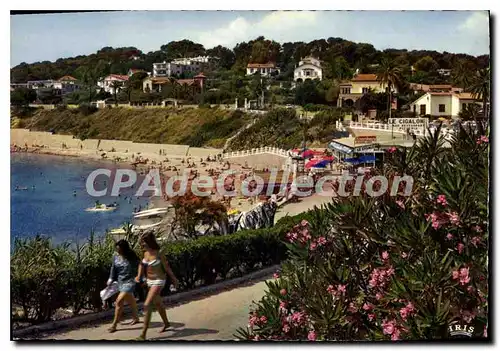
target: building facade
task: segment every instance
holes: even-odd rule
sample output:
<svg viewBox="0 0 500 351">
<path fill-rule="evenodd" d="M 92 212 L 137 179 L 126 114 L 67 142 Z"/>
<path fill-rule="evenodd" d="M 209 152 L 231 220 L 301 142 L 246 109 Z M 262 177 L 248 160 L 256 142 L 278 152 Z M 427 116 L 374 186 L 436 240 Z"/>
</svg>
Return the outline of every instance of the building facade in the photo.
<svg viewBox="0 0 500 351">
<path fill-rule="evenodd" d="M 114 86 L 115 82 L 119 83 L 120 87 L 116 89 L 117 91 L 115 92 L 119 92 L 122 89 L 129 78 L 129 76 L 127 75 L 110 74 L 103 79 L 97 83 L 98 87 L 106 92 L 113 94 L 115 93 L 113 86 Z"/>
<path fill-rule="evenodd" d="M 280 73 L 280 69 L 277 67 L 275 63 L 267 63 L 263 64 L 255 63 L 248 63 L 246 71 L 246 75 L 252 75 L 258 73 L 262 76 L 268 76 L 275 75 Z"/>
<path fill-rule="evenodd" d="M 425 116 L 453 118 L 458 118 L 461 111 L 467 107 L 467 105 L 475 103 L 481 105 L 481 104 L 472 94 L 468 93 L 440 92 L 428 92 L 410 104 L 411 111 L 415 112 L 416 116 Z"/>
<path fill-rule="evenodd" d="M 387 91 L 388 85 L 377 78 L 377 75 L 373 74 L 357 74 L 351 81 L 340 84 L 340 91 L 337 103 L 337 107 L 352 107 L 356 101 L 360 99 L 363 95 L 369 92 L 379 93 L 383 93 Z M 396 87 L 392 87 L 392 93 L 397 93 L 398 91 Z M 396 108 L 395 104 L 396 99 L 393 99 L 393 108 Z"/>
<path fill-rule="evenodd" d="M 192 74 L 196 74 L 198 73 L 214 61 L 216 59 L 209 56 L 197 56 L 199 57 L 181 58 L 175 59 L 171 62 L 155 63 L 153 65 L 153 77 L 170 77 L 183 74 L 183 73 Z"/>
<path fill-rule="evenodd" d="M 294 81 L 301 82 L 309 79 L 312 80 L 322 80 L 322 71 L 321 64 L 320 60 L 312 57 L 306 57 L 301 60 L 297 66 L 294 71 Z"/>
</svg>

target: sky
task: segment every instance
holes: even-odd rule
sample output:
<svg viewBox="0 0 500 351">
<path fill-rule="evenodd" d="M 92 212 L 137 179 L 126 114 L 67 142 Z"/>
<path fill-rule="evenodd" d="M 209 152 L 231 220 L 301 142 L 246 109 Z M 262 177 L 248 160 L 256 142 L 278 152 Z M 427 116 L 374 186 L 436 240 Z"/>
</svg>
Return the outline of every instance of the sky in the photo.
<svg viewBox="0 0 500 351">
<path fill-rule="evenodd" d="M 188 39 L 203 44 L 207 49 L 219 45 L 232 48 L 239 42 L 251 40 L 261 35 L 279 42 L 304 41 L 332 37 L 338 37 L 357 42 L 370 43 L 379 51 L 387 48 L 408 49 L 423 49 L 476 55 L 489 54 L 489 13 L 484 11 L 259 11 L 126 11 L 67 14 L 20 15 L 11 16 L 11 67 L 23 62 L 54 61 L 60 58 L 91 54 L 106 46 L 116 47 L 133 46 L 145 52 L 159 50 L 160 46 L 174 40 Z"/>
</svg>

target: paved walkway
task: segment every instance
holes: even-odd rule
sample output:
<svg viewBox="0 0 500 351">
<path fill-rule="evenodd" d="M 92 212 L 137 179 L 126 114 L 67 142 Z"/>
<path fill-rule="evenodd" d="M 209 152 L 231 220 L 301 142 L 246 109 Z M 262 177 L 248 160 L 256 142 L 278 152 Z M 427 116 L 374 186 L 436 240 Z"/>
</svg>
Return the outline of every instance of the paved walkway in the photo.
<svg viewBox="0 0 500 351">
<path fill-rule="evenodd" d="M 173 307 L 167 309 L 167 314 L 172 325 L 170 329 L 163 333 L 158 333 L 163 324 L 157 311 L 153 313 L 147 336 L 148 340 L 236 340 L 235 334 L 238 327 L 245 328 L 248 323 L 249 308 L 253 301 L 259 301 L 267 288 L 264 281 L 250 283 L 231 290 Z M 78 329 L 44 337 L 44 339 L 67 340 L 132 340 L 139 336 L 143 323 L 132 326 L 119 325 L 118 331 L 112 334 L 106 332 L 111 322 L 107 323 Z M 123 322 L 128 323 L 129 319 Z"/>
</svg>

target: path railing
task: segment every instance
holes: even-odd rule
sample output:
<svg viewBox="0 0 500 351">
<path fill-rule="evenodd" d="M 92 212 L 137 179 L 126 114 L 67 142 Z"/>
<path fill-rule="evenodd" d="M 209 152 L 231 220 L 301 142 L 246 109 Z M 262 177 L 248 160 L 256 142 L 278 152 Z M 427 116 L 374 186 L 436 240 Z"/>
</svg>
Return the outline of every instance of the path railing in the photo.
<svg viewBox="0 0 500 351">
<path fill-rule="evenodd" d="M 285 158 L 289 157 L 289 152 L 286 150 L 280 148 L 274 147 L 262 147 L 260 148 L 255 148 L 247 150 L 230 152 L 223 153 L 221 157 L 226 158 L 241 157 L 261 154 L 272 154 L 278 156 L 285 157 Z"/>
</svg>

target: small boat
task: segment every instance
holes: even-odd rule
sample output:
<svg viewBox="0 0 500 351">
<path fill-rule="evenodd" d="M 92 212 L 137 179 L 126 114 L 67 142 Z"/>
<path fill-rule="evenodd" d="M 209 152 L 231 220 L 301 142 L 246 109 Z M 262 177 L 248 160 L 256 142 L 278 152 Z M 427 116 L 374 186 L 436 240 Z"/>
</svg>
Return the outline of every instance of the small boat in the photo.
<svg viewBox="0 0 500 351">
<path fill-rule="evenodd" d="M 134 218 L 137 219 L 152 217 L 159 216 L 166 214 L 168 212 L 168 208 L 157 208 L 155 209 L 147 210 L 139 212 L 134 215 Z"/>
<path fill-rule="evenodd" d="M 103 204 L 96 204 L 94 207 L 88 208 L 84 211 L 91 212 L 107 212 L 116 210 L 117 206 L 111 206 Z"/>
<path fill-rule="evenodd" d="M 15 190 L 28 190 L 28 187 L 22 187 L 16 186 Z"/>
</svg>

